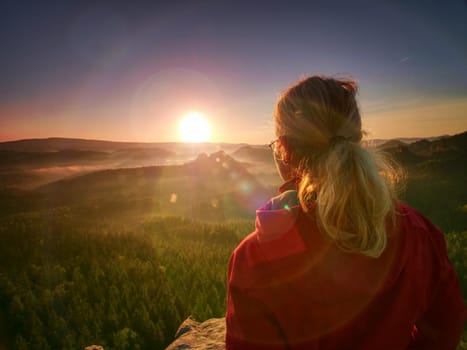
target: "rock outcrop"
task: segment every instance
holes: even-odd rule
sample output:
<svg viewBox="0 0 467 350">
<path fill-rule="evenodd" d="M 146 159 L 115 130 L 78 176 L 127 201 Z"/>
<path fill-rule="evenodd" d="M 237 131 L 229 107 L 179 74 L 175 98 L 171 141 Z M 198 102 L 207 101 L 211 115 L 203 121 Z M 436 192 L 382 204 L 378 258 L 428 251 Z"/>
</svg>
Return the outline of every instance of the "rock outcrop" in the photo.
<svg viewBox="0 0 467 350">
<path fill-rule="evenodd" d="M 180 325 L 175 336 L 176 340 L 165 349 L 168 350 L 197 349 L 214 350 L 225 350 L 225 318 L 215 318 L 202 322 L 198 322 L 190 317 Z"/>
</svg>

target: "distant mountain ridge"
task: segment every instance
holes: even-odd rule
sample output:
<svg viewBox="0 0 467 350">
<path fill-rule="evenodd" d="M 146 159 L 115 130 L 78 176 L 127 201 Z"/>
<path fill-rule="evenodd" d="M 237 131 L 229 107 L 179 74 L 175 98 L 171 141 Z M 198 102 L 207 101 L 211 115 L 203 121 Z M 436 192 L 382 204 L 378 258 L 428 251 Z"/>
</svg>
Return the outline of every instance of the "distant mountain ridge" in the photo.
<svg viewBox="0 0 467 350">
<path fill-rule="evenodd" d="M 22 152 L 54 152 L 66 149 L 87 150 L 112 151 L 118 149 L 134 147 L 139 147 L 141 143 L 131 142 L 119 142 L 87 139 L 67 138 L 54 137 L 52 138 L 48 138 L 26 139 L 3 142 L 0 143 L 0 150 L 6 150 Z"/>
<path fill-rule="evenodd" d="M 78 176 L 96 170 L 158 166 L 180 165 L 191 161 L 203 153 L 210 154 L 223 151 L 242 163 L 267 186 L 273 185 L 279 180 L 276 174 L 272 154 L 267 145 L 257 145 L 218 143 L 201 143 L 197 144 L 170 142 L 153 143 L 130 142 L 119 142 L 95 140 L 60 138 L 48 138 L 46 139 L 30 139 L 4 142 L 0 142 L 0 188 L 10 187 L 25 188 L 31 188 L 63 178 L 70 176 Z M 433 157 L 450 156 L 451 158 L 466 148 L 466 132 L 458 135 L 418 140 L 414 139 L 395 139 L 378 144 L 379 140 L 369 142 L 369 146 L 376 146 L 391 154 L 405 166 L 411 166 Z"/>
<path fill-rule="evenodd" d="M 0 204 L 6 214 L 17 211 L 8 203 L 21 201 L 30 210 L 68 206 L 83 208 L 87 211 L 89 216 L 118 211 L 123 212 L 158 213 L 162 215 L 178 215 L 210 220 L 225 220 L 223 218 L 252 216 L 257 208 L 264 204 L 271 194 L 242 164 L 220 150 L 209 155 L 201 154 L 194 160 L 181 165 L 167 165 L 98 170 L 86 174 L 63 178 L 24 192 L 18 192 L 19 198 L 14 192 L 6 193 L 11 197 L 0 200 Z"/>
<path fill-rule="evenodd" d="M 371 139 L 367 141 L 374 145 L 378 146 L 391 141 L 396 140 L 397 140 L 406 144 L 410 144 L 421 140 L 434 141 L 444 138 L 451 137 L 451 135 L 440 135 L 442 136 L 422 137 L 405 137 L 389 139 Z"/>
<path fill-rule="evenodd" d="M 167 178 L 173 180 L 179 178 L 196 178 L 197 182 L 196 186 L 208 187 L 212 187 L 214 180 L 222 182 L 223 184 L 220 189 L 224 191 L 235 190 L 233 183 L 242 182 L 253 188 L 262 190 L 260 183 L 246 170 L 244 166 L 223 152 L 219 151 L 210 155 L 201 154 L 193 161 L 179 165 L 170 165 L 129 168 L 109 169 L 97 171 L 91 173 L 70 178 L 62 179 L 39 187 L 37 191 L 44 192 L 48 192 L 52 191 L 57 192 L 68 191 L 72 188 L 76 189 L 79 193 L 94 192 L 96 188 L 128 185 L 129 186 L 137 186 L 147 182 L 156 181 L 162 178 Z M 231 186 L 224 186 L 228 182 Z"/>
<path fill-rule="evenodd" d="M 93 151 L 110 152 L 125 149 L 133 149 L 137 148 L 142 149 L 153 148 L 158 147 L 170 149 L 174 148 L 201 148 L 204 146 L 213 146 L 218 148 L 217 150 L 232 151 L 242 146 L 247 146 L 257 150 L 264 149 L 264 145 L 248 145 L 244 143 L 233 143 L 211 142 L 196 144 L 192 144 L 180 142 L 132 142 L 74 138 L 51 137 L 49 138 L 42 138 L 24 139 L 0 142 L 0 150 L 7 150 L 21 152 L 53 152 L 72 149 L 86 151 Z M 453 137 L 448 135 L 423 138 L 396 138 L 392 140 L 398 140 L 403 142 L 409 144 L 422 140 L 434 141 Z M 376 145 L 383 144 L 391 140 L 386 139 L 374 139 L 370 141 Z M 211 152 L 217 151 L 215 149 L 211 149 Z"/>
<path fill-rule="evenodd" d="M 34 152 L 0 149 L 0 216 L 13 213 L 65 206 L 80 207 L 90 216 L 106 213 L 117 217 L 124 212 L 136 216 L 138 212 L 223 220 L 227 218 L 249 217 L 275 193 L 281 181 L 276 170 L 271 152 L 266 145 L 223 144 L 228 150 L 224 152 L 218 150 L 219 144 L 197 145 L 184 144 L 172 145 L 171 149 L 160 147 L 136 148 L 124 143 L 124 147 L 108 151 L 65 149 L 51 152 Z M 430 217 L 438 224 L 452 230 L 466 225 L 467 187 L 467 131 L 461 134 L 434 140 L 421 140 L 408 144 L 398 140 L 392 140 L 378 146 L 385 152 L 393 156 L 403 167 L 408 178 L 406 190 L 400 197 Z M 217 151 L 202 153 L 203 147 Z M 432 203 L 442 203 L 443 211 Z"/>
<path fill-rule="evenodd" d="M 195 143 L 171 142 L 131 142 L 111 141 L 88 139 L 52 137 L 54 138 L 46 138 L 28 139 L 0 142 L 0 150 L 5 150 L 21 152 L 54 152 L 71 149 L 86 151 L 95 151 L 108 152 L 119 151 L 127 149 L 147 149 L 162 148 L 170 151 L 192 149 L 196 154 L 208 151 L 212 153 L 219 150 L 231 151 L 236 148 L 242 145 L 241 143 L 237 144 L 217 142 Z"/>
<path fill-rule="evenodd" d="M 447 137 L 444 137 L 430 141 L 425 139 L 419 140 L 409 144 L 407 144 L 398 140 L 391 140 L 378 146 L 381 149 L 391 154 L 404 165 L 409 165 L 432 158 L 459 156 L 462 157 L 467 155 L 467 132 Z"/>
<path fill-rule="evenodd" d="M 432 137 L 427 139 L 411 138 L 404 138 L 388 140 L 377 140 L 363 141 L 371 146 L 375 146 L 382 150 L 392 153 L 396 158 L 406 164 L 420 161 L 433 156 L 444 154 L 450 152 L 461 152 L 467 149 L 467 132 L 451 136 Z M 267 146 L 254 146 L 246 145 L 241 147 L 231 154 L 235 159 L 251 162 L 259 162 L 266 163 L 271 162 L 272 158 L 271 152 Z"/>
<path fill-rule="evenodd" d="M 50 166 L 60 164 L 76 164 L 76 162 L 84 161 L 103 161 L 110 155 L 106 152 L 90 150 L 64 149 L 53 152 L 37 152 L 5 150 L 0 150 L 0 167 L 7 166 L 24 166 L 29 167 L 46 165 Z"/>
</svg>

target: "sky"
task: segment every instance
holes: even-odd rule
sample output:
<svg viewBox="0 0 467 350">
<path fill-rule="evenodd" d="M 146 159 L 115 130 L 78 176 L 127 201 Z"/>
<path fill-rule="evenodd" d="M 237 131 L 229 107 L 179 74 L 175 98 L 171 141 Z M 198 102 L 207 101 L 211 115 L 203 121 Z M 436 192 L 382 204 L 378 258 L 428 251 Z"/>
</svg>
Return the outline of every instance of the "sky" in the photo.
<svg viewBox="0 0 467 350">
<path fill-rule="evenodd" d="M 260 144 L 274 139 L 272 112 L 279 94 L 297 79 L 314 74 L 351 78 L 359 83 L 359 101 L 364 128 L 372 138 L 423 137 L 460 133 L 467 130 L 467 0 L 390 0 L 225 1 L 221 0 L 161 1 L 31 1 L 11 0 L 0 3 L 0 141 L 30 138 L 63 137 L 125 141 L 157 142 L 179 141 L 178 120 L 188 113 L 196 112 L 204 116 L 211 124 L 211 141 Z"/>
</svg>

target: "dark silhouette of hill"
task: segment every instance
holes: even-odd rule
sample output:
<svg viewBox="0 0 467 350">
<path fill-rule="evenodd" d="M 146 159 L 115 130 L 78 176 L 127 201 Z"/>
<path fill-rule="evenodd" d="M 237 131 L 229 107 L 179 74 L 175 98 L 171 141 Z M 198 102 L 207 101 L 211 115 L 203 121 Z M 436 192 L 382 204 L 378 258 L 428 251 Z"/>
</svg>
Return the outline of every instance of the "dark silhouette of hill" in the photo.
<svg viewBox="0 0 467 350">
<path fill-rule="evenodd" d="M 467 202 L 467 161 L 467 131 L 460 134 L 431 141 L 427 140 L 420 140 L 408 145 L 400 142 L 391 141 L 379 146 L 386 152 L 392 155 L 404 168 L 407 174 L 405 190 L 401 194 L 402 199 L 420 211 L 445 230 L 461 230 L 467 228 L 467 216 L 465 210 Z"/>
<path fill-rule="evenodd" d="M 49 207 L 68 205 L 92 206 L 97 210 L 135 210 L 145 212 L 152 209 L 155 214 L 173 214 L 204 219 L 223 219 L 227 217 L 239 217 L 252 216 L 257 208 L 267 200 L 270 194 L 241 164 L 221 151 L 210 155 L 202 154 L 194 161 L 181 165 L 157 166 L 103 170 L 76 177 L 63 179 L 40 187 L 33 192 L 41 205 Z"/>
<path fill-rule="evenodd" d="M 40 151 L 30 152 L 10 150 L 0 150 L 0 188 L 5 187 L 10 187 L 31 188 L 66 177 L 79 175 L 100 169 L 108 169 L 126 167 L 137 167 L 160 164 L 165 164 L 167 160 L 174 157 L 175 153 L 162 148 L 153 147 L 139 148 L 124 148 L 111 151 L 82 150 L 74 149 L 65 149 L 61 150 L 44 152 Z"/>
<path fill-rule="evenodd" d="M 111 167 L 111 163 L 115 162 L 107 152 L 87 151 L 70 149 L 52 152 L 26 152 L 6 150 L 0 150 L 0 188 L 8 188 L 12 187 L 25 188 L 30 188 L 74 174 L 84 173 L 97 168 L 107 167 Z"/>
<path fill-rule="evenodd" d="M 119 142 L 96 140 L 79 139 L 69 138 L 63 138 L 55 137 L 57 138 L 35 139 L 27 139 L 4 142 L 0 143 L 0 150 L 10 150 L 20 152 L 54 152 L 66 149 L 73 149 L 85 151 L 98 151 L 109 152 L 114 150 L 134 147 L 138 147 L 142 143 L 128 142 Z"/>
<path fill-rule="evenodd" d="M 378 147 L 393 156 L 398 162 L 402 164 L 412 178 L 421 176 L 428 177 L 436 177 L 440 180 L 447 177 L 451 182 L 466 179 L 467 183 L 467 132 L 456 135 L 442 138 L 431 141 L 425 140 L 420 140 L 410 144 L 405 144 L 396 140 L 389 141 Z M 463 182 L 459 182 L 459 187 L 466 187 L 460 186 Z"/>
<path fill-rule="evenodd" d="M 460 159 L 466 155 L 467 149 L 467 132 L 455 135 L 441 138 L 430 141 L 426 139 L 416 141 L 410 144 L 407 144 L 398 140 L 391 140 L 380 145 L 378 148 L 390 154 L 403 165 L 406 166 L 412 167 L 420 163 L 435 159 L 442 160 L 452 160 L 452 158 L 458 158 Z"/>
<path fill-rule="evenodd" d="M 6 150 L 0 150 L 0 168 L 14 168 L 18 167 L 25 168 L 32 168 L 52 166 L 73 165 L 91 162 L 101 162 L 109 159 L 109 154 L 106 152 L 82 150 L 69 149 L 67 150 L 63 150 L 51 152 L 26 152 Z"/>
<path fill-rule="evenodd" d="M 220 150 L 209 155 L 202 154 L 195 158 L 185 156 L 206 148 L 218 149 L 221 144 L 160 144 L 145 144 L 141 147 L 128 146 L 108 151 L 66 149 L 52 152 L 27 152 L 0 150 L 0 216 L 23 211 L 31 211 L 62 206 L 80 207 L 85 216 L 104 215 L 118 217 L 118 212 L 177 215 L 207 219 L 217 219 L 253 216 L 256 208 L 260 206 L 275 192 L 280 180 L 276 174 L 272 156 L 266 146 L 222 145 L 229 148 L 230 156 Z M 404 200 L 425 214 L 437 224 L 448 230 L 467 227 L 465 209 L 467 202 L 467 161 L 467 132 L 458 135 L 432 140 L 419 140 L 409 144 L 396 140 L 390 141 L 378 146 L 402 164 L 407 174 L 406 189 L 401 195 Z"/>
<path fill-rule="evenodd" d="M 446 154 L 450 154 L 458 152 L 464 152 L 467 148 L 467 132 L 466 132 L 452 136 L 445 137 L 432 141 L 425 140 L 421 140 L 413 143 L 409 145 L 410 151 L 420 156 L 425 157 L 441 156 Z"/>
<path fill-rule="evenodd" d="M 394 148 L 405 147 L 409 146 L 408 145 L 408 144 L 402 141 L 397 139 L 393 139 L 393 140 L 386 141 L 380 145 L 378 147 L 381 149 L 386 150 Z"/>
<path fill-rule="evenodd" d="M 418 137 L 413 137 L 397 138 L 396 140 L 406 144 L 409 144 L 422 140 L 434 141 L 445 137 L 449 137 L 449 135 L 441 135 L 443 136 L 425 137 L 424 138 Z M 379 146 L 394 140 L 380 139 L 372 139 L 367 141 L 365 141 L 375 146 Z"/>
<path fill-rule="evenodd" d="M 108 152 L 143 149 L 150 149 L 154 150 L 158 149 L 178 153 L 194 155 L 195 156 L 203 152 L 207 152 L 212 153 L 221 150 L 230 152 L 239 147 L 238 144 L 222 143 L 195 143 L 173 142 L 123 142 L 72 138 L 68 138 L 52 137 L 54 138 L 31 139 L 27 139 L 3 142 L 0 142 L 0 150 L 5 150 L 21 152 L 54 152 L 71 149 L 85 151 L 91 151 Z"/>
<path fill-rule="evenodd" d="M 415 154 L 409 149 L 409 145 L 399 140 L 390 140 L 378 146 L 379 149 L 384 151 L 384 152 L 389 154 L 397 160 L 401 164 L 405 166 L 411 164 L 415 164 L 423 159 L 416 154 Z"/>
<path fill-rule="evenodd" d="M 38 191 L 46 191 L 54 189 L 61 190 L 64 188 L 79 188 L 80 191 L 89 191 L 95 187 L 100 187 L 117 185 L 130 183 L 134 180 L 143 181 L 151 181 L 163 177 L 171 178 L 184 177 L 195 177 L 199 178 L 203 177 L 208 183 L 210 178 L 214 178 L 223 177 L 231 180 L 239 178 L 252 182 L 257 183 L 253 176 L 238 162 L 221 151 L 210 155 L 200 154 L 196 160 L 180 165 L 154 166 L 133 168 L 107 169 L 76 177 L 64 179 L 42 186 Z"/>
</svg>

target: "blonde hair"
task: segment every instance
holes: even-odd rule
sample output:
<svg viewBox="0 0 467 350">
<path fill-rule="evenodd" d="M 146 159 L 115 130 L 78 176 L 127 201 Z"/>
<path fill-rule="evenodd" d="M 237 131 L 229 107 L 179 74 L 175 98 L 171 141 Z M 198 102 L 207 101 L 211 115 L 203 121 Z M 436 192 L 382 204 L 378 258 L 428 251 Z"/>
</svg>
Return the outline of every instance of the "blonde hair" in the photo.
<svg viewBox="0 0 467 350">
<path fill-rule="evenodd" d="M 364 148 L 361 144 L 362 136 L 361 119 L 356 99 L 357 85 L 352 81 L 319 76 L 313 76 L 300 81 L 288 89 L 277 102 L 274 115 L 276 134 L 284 139 L 292 153 L 290 162 L 300 180 L 298 191 L 300 204 L 304 211 L 309 212 L 310 202 L 315 200 L 317 221 L 324 232 L 342 249 L 346 251 L 360 253 L 370 257 L 379 257 L 387 245 L 386 225 L 389 219 L 395 217 L 394 201 L 395 197 L 394 184 L 398 177 L 397 169 L 375 149 Z"/>
</svg>

